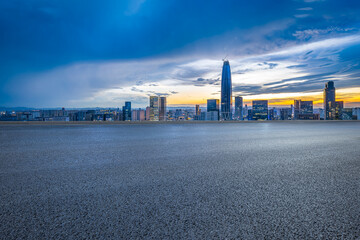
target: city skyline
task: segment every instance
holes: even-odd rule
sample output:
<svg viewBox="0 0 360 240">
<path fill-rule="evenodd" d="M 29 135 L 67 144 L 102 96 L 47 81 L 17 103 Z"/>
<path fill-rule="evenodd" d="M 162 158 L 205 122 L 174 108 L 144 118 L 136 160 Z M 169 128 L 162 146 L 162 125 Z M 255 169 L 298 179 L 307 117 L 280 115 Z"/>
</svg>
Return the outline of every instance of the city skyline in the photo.
<svg viewBox="0 0 360 240">
<path fill-rule="evenodd" d="M 259 4 L 237 1 L 203 3 L 183 2 L 161 3 L 141 0 L 87 4 L 54 2 L 50 3 L 32 0 L 23 5 L 12 1 L 0 3 L 1 21 L 0 29 L 4 36 L 1 41 L 0 72 L 0 105 L 7 107 L 31 107 L 40 108 L 63 107 L 69 108 L 84 107 L 119 107 L 126 101 L 131 101 L 134 108 L 146 106 L 150 95 L 167 96 L 167 106 L 191 106 L 198 104 L 205 107 L 207 99 L 214 98 L 220 99 L 220 89 L 222 61 L 224 57 L 231 61 L 233 96 L 242 96 L 245 104 L 251 105 L 252 100 L 267 99 L 270 106 L 290 106 L 295 98 L 313 102 L 316 109 L 323 106 L 323 83 L 333 80 L 337 87 L 337 99 L 349 107 L 360 107 L 360 72 L 359 47 L 360 39 L 359 16 L 360 4 L 353 1 L 318 0 L 284 1 L 276 5 L 269 1 L 260 1 Z M 203 18 L 209 20 L 205 27 L 197 20 Z"/>
</svg>

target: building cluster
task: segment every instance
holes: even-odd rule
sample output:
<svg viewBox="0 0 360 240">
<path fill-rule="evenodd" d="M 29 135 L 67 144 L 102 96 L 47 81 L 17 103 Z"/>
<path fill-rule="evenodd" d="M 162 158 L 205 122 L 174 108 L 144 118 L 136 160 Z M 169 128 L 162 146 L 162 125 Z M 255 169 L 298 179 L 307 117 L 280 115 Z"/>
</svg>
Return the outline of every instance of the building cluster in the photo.
<svg viewBox="0 0 360 240">
<path fill-rule="evenodd" d="M 266 120 L 360 120 L 360 108 L 344 108 L 344 101 L 336 101 L 336 95 L 334 82 L 330 81 L 325 84 L 323 96 L 324 102 L 323 108 L 318 109 L 314 109 L 313 105 L 313 101 L 294 100 L 294 104 L 287 108 L 270 108 L 267 100 L 253 100 L 251 108 L 243 104 L 243 98 L 239 96 L 234 97 L 234 108 L 233 106 L 232 87 L 230 65 L 228 60 L 224 60 L 222 72 L 221 87 L 221 102 L 217 99 L 208 99 L 206 109 L 200 107 L 200 105 L 195 105 L 195 108 L 167 108 L 166 96 L 149 96 L 149 106 L 144 109 L 132 109 L 130 101 L 126 101 L 122 108 L 107 109 L 67 110 L 63 109 L 47 110 L 9 111 L 8 110 L 0 111 L 0 121 L 183 121 L 187 120 L 204 121 L 231 121 L 253 120 L 257 121 Z"/>
</svg>

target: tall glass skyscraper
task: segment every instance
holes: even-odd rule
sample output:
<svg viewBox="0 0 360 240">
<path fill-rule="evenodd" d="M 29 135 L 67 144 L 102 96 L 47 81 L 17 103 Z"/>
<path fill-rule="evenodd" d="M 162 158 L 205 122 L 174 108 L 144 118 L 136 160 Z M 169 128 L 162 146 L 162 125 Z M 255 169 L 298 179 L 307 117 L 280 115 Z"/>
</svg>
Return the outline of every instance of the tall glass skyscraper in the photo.
<svg viewBox="0 0 360 240">
<path fill-rule="evenodd" d="M 152 121 L 159 121 L 159 97 L 157 96 L 150 96 L 150 103 L 149 116 L 149 120 Z"/>
<path fill-rule="evenodd" d="M 231 120 L 232 118 L 232 89 L 231 74 L 230 65 L 228 60 L 224 60 L 223 65 L 222 73 L 221 86 L 221 119 L 224 120 Z"/>
<path fill-rule="evenodd" d="M 334 120 L 335 118 L 336 113 L 335 92 L 334 82 L 332 81 L 330 81 L 325 84 L 324 95 L 323 94 L 324 100 L 324 119 L 327 120 Z"/>
<path fill-rule="evenodd" d="M 123 106 L 123 120 L 126 121 L 131 121 L 132 117 L 131 110 L 131 102 L 127 102 L 129 101 L 125 102 L 125 106 Z"/>
</svg>

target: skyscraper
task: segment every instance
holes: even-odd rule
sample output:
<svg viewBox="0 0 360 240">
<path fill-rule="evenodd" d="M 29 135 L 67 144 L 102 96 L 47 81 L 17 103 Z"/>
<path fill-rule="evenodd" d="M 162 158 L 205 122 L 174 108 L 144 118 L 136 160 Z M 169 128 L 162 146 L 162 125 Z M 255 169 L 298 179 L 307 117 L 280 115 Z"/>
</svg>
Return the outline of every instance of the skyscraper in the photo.
<svg viewBox="0 0 360 240">
<path fill-rule="evenodd" d="M 219 120 L 219 100 L 217 99 L 208 99 L 207 102 L 207 115 L 206 119 L 209 120 Z"/>
<path fill-rule="evenodd" d="M 335 104 L 335 91 L 334 82 L 332 81 L 330 81 L 325 84 L 324 95 L 323 93 L 324 103 L 324 111 L 325 111 L 324 115 L 324 119 L 327 120 L 334 120 L 335 118 L 336 107 Z"/>
<path fill-rule="evenodd" d="M 150 96 L 150 103 L 149 116 L 149 120 L 152 121 L 159 121 L 159 97 L 157 96 Z"/>
<path fill-rule="evenodd" d="M 219 111 L 219 100 L 217 99 L 208 99 L 207 102 L 207 112 L 214 111 Z"/>
<path fill-rule="evenodd" d="M 294 100 L 294 106 L 292 108 L 293 112 L 292 113 L 292 118 L 293 120 L 297 120 L 299 118 L 300 110 L 300 104 L 301 100 Z"/>
<path fill-rule="evenodd" d="M 287 120 L 291 119 L 291 108 L 281 108 L 280 111 L 280 120 Z"/>
<path fill-rule="evenodd" d="M 200 107 L 200 105 L 196 105 L 195 108 L 195 114 L 196 116 L 200 116 L 201 112 Z"/>
<path fill-rule="evenodd" d="M 125 106 L 123 106 L 123 121 L 131 121 L 131 116 L 132 118 L 131 111 L 131 102 L 127 102 L 129 101 L 125 102 Z"/>
<path fill-rule="evenodd" d="M 145 110 L 138 108 L 140 109 L 136 109 L 132 110 L 132 119 L 130 120 L 135 121 L 144 121 L 145 119 Z"/>
<path fill-rule="evenodd" d="M 222 73 L 221 86 L 221 119 L 224 120 L 231 120 L 232 118 L 232 113 L 231 115 L 232 109 L 232 89 L 231 74 L 230 65 L 228 60 L 224 60 L 223 65 Z"/>
<path fill-rule="evenodd" d="M 344 102 L 342 101 L 335 101 L 335 119 L 337 120 L 341 120 L 342 118 L 342 112 L 344 108 Z"/>
<path fill-rule="evenodd" d="M 313 109 L 313 101 L 306 101 L 298 100 L 294 100 L 293 115 L 292 119 L 295 120 L 312 120 L 316 119 L 316 116 L 314 116 Z"/>
<path fill-rule="evenodd" d="M 266 100 L 260 100 L 256 101 L 253 101 L 252 104 L 252 120 L 267 120 L 268 118 L 268 101 Z"/>
<path fill-rule="evenodd" d="M 201 120 L 201 112 L 200 105 L 195 105 L 195 113 L 194 120 Z"/>
<path fill-rule="evenodd" d="M 300 99 L 300 114 L 313 114 L 313 101 L 301 101 Z"/>
<path fill-rule="evenodd" d="M 239 96 L 235 97 L 235 114 L 234 119 L 237 120 L 243 120 L 243 98 Z"/>
<path fill-rule="evenodd" d="M 145 120 L 149 121 L 150 119 L 150 107 L 146 107 L 145 112 Z"/>
<path fill-rule="evenodd" d="M 166 97 L 160 97 L 159 100 L 159 121 L 165 121 L 167 120 L 166 113 Z"/>
</svg>

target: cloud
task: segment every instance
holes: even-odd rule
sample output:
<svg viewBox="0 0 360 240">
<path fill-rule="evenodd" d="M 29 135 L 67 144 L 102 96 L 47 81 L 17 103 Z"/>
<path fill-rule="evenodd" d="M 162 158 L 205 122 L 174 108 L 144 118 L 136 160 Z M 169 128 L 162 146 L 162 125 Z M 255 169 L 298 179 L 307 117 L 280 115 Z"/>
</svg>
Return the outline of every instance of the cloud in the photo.
<svg viewBox="0 0 360 240">
<path fill-rule="evenodd" d="M 232 90 L 233 90 L 234 93 L 238 93 L 239 94 L 241 93 L 242 96 L 253 95 L 260 94 L 258 93 L 263 93 L 262 86 L 256 85 L 236 85 L 238 86 L 234 86 Z"/>
<path fill-rule="evenodd" d="M 297 64 L 299 65 L 294 65 L 288 66 L 286 67 L 290 69 L 297 68 L 304 68 L 308 66 L 308 64 Z"/>
<path fill-rule="evenodd" d="M 131 90 L 131 91 L 136 92 L 144 92 L 144 90 L 138 89 L 136 87 L 132 87 Z"/>
<path fill-rule="evenodd" d="M 299 8 L 296 10 L 303 11 L 310 11 L 314 9 L 311 7 L 305 7 L 303 8 Z"/>
<path fill-rule="evenodd" d="M 307 40 L 313 38 L 319 37 L 319 36 L 328 34 L 333 33 L 343 33 L 356 31 L 356 29 L 354 28 L 348 28 L 332 27 L 328 27 L 330 28 L 322 29 L 308 29 L 300 31 L 297 31 L 292 35 L 298 39 L 303 40 Z"/>
<path fill-rule="evenodd" d="M 311 15 L 309 14 L 295 14 L 294 17 L 299 18 L 305 18 Z"/>
<path fill-rule="evenodd" d="M 284 1 L 274 6 L 273 1 L 263 1 L 261 9 L 255 1 L 244 5 L 241 1 L 212 1 L 205 4 L 188 0 L 180 1 L 145 1 L 141 0 L 119 1 L 111 0 L 104 3 L 91 1 L 84 5 L 76 2 L 31 0 L 24 4 L 13 1 L 1 1 L 0 6 L 0 31 L 4 37 L 0 38 L 0 102 L 5 105 L 53 106 L 81 104 L 86 105 L 111 103 L 111 97 L 126 99 L 146 99 L 148 92 L 172 94 L 170 90 L 175 90 L 177 99 L 188 99 L 190 94 L 199 95 L 203 99 L 215 92 L 220 83 L 222 63 L 221 59 L 227 55 L 230 60 L 234 86 L 250 85 L 242 91 L 247 94 L 255 94 L 262 91 L 295 91 L 297 85 L 304 86 L 303 91 L 318 88 L 313 79 L 295 79 L 299 77 L 323 75 L 322 82 L 331 77 L 337 78 L 337 85 L 355 86 L 358 81 L 357 77 L 360 36 L 358 27 L 360 3 L 341 1 L 324 2 L 320 1 Z M 205 23 L 197 19 L 207 19 Z M 302 85 L 295 81 L 304 81 Z"/>
<path fill-rule="evenodd" d="M 110 101 L 109 96 L 122 96 L 123 101 L 134 98 L 145 99 L 148 95 L 183 96 L 188 91 L 194 90 L 194 86 L 201 87 L 203 94 L 210 96 L 220 85 L 222 61 L 209 59 L 193 60 L 191 57 L 187 59 L 182 58 L 168 58 L 148 59 L 133 61 L 124 61 L 85 63 L 75 64 L 54 69 L 43 73 L 20 76 L 13 81 L 13 85 L 7 85 L 7 89 L 12 89 L 12 95 L 26 100 L 33 106 L 41 103 L 44 98 L 48 99 L 47 104 L 65 103 L 70 104 L 84 104 L 81 106 L 101 105 Z M 232 70 L 234 92 L 247 96 L 268 93 L 300 92 L 317 91 L 323 88 L 324 82 L 331 79 L 336 81 L 337 86 L 358 86 L 358 77 L 359 63 L 353 61 L 360 52 L 360 48 L 356 47 L 360 37 L 355 35 L 346 37 L 331 39 L 288 48 L 284 48 L 277 52 L 244 57 L 231 58 L 230 62 Z M 185 76 L 184 72 L 192 73 Z M 143 105 L 148 103 L 143 100 Z"/>
<path fill-rule="evenodd" d="M 220 85 L 220 80 L 219 78 L 215 79 L 210 79 L 198 78 L 197 80 L 193 81 L 194 86 L 198 86 L 215 85 Z"/>
</svg>

